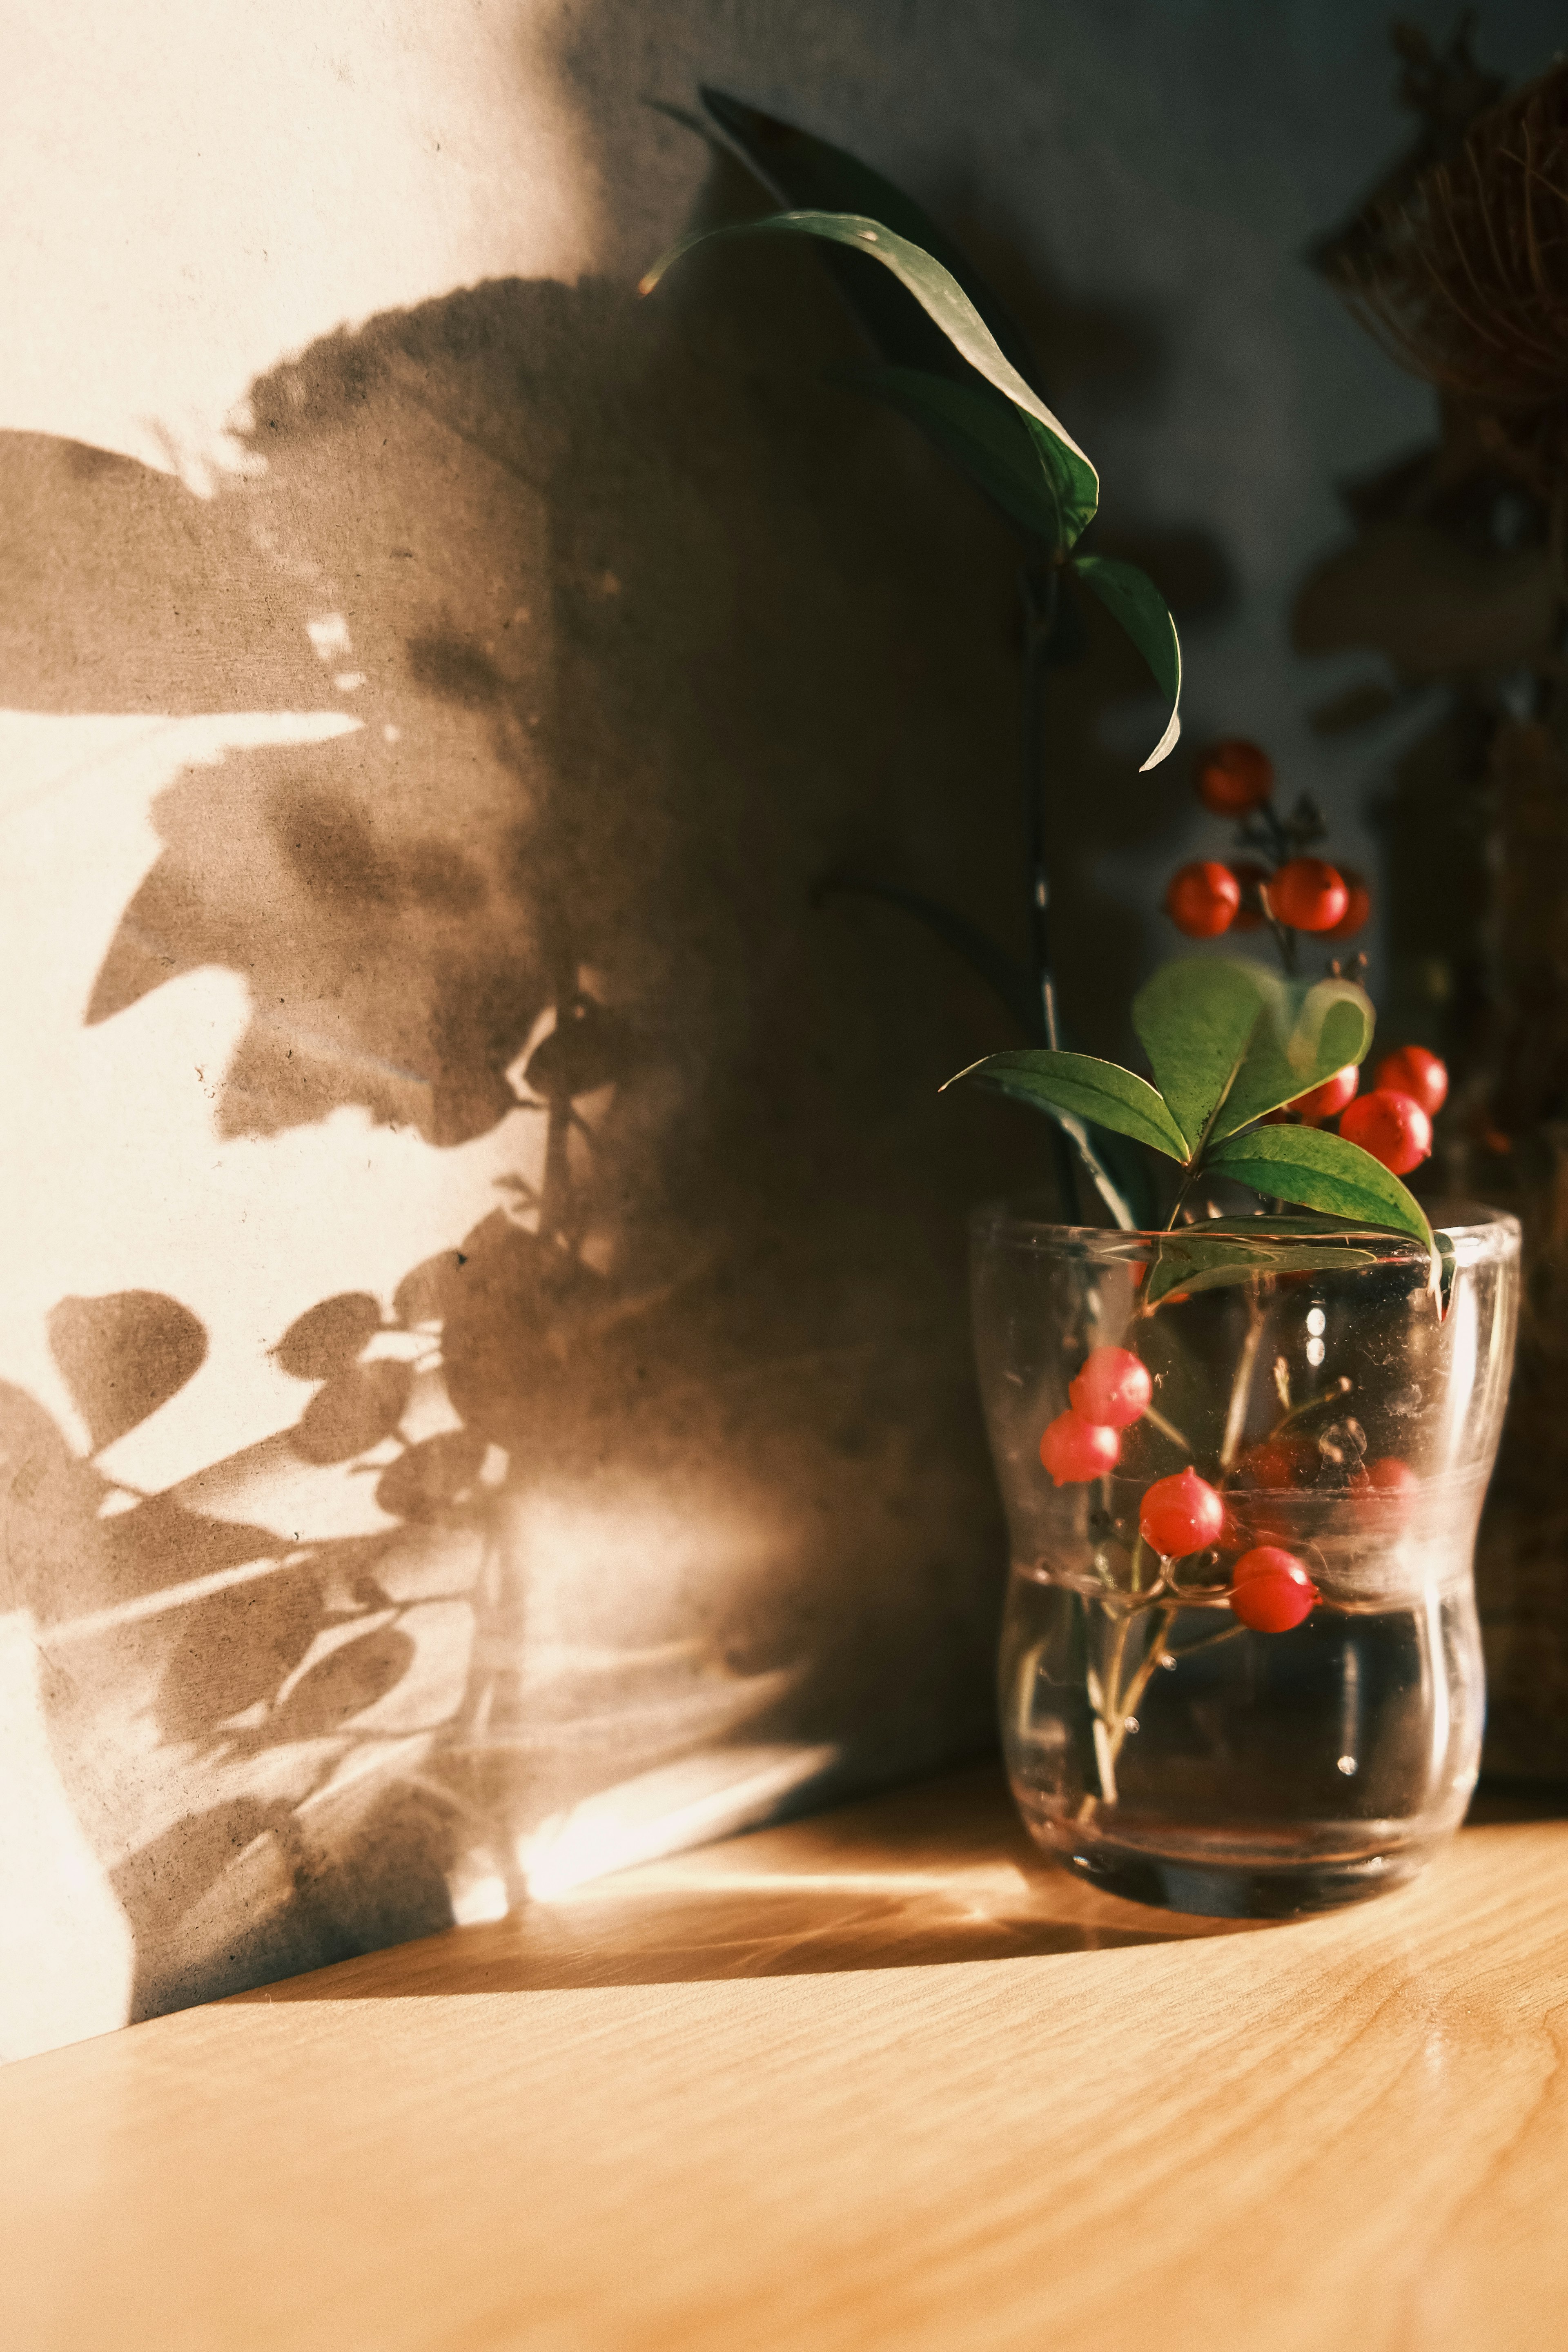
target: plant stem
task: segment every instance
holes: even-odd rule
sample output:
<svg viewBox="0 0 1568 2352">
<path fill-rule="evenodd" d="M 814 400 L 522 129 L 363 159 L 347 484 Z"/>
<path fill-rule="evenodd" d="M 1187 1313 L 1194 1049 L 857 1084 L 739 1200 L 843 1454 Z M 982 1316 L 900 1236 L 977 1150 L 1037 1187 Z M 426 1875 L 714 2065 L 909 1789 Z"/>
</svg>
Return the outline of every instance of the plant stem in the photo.
<svg viewBox="0 0 1568 2352">
<path fill-rule="evenodd" d="M 1055 567 L 1041 569 L 1026 562 L 1019 574 L 1024 633 L 1022 687 L 1022 783 L 1028 899 L 1027 911 L 1030 971 L 1038 1001 L 1042 1041 L 1049 1051 L 1060 1049 L 1059 1020 L 1049 934 L 1050 891 L 1046 855 L 1046 801 L 1043 774 L 1045 748 L 1045 689 L 1049 645 L 1058 616 L 1060 576 Z"/>
<path fill-rule="evenodd" d="M 1215 1633 L 1205 1635 L 1194 1642 L 1167 1651 L 1167 1655 L 1173 1660 L 1184 1659 L 1237 1637 L 1247 1630 L 1245 1626 L 1235 1623 Z"/>
<path fill-rule="evenodd" d="M 1168 1634 L 1178 1611 L 1175 1605 L 1163 1607 L 1149 1649 L 1123 1692 L 1121 1684 L 1127 1643 L 1134 1615 L 1143 1612 L 1130 1612 L 1117 1622 L 1101 1690 L 1102 1704 L 1095 1708 L 1094 1746 L 1101 1786 L 1100 1793 L 1085 1795 L 1076 1817 L 1081 1822 L 1092 1819 L 1098 1802 L 1117 1803 L 1115 1767 L 1126 1737 L 1130 1720 L 1165 1651 Z"/>
<path fill-rule="evenodd" d="M 1252 1378 L 1266 1321 L 1256 1275 L 1248 1278 L 1248 1328 L 1239 1353 L 1232 1387 L 1219 1460 L 1220 1485 L 1223 1488 L 1234 1467 L 1244 1433 Z"/>
<path fill-rule="evenodd" d="M 1339 1401 L 1352 1391 L 1352 1383 L 1349 1377 L 1342 1375 L 1324 1391 L 1284 1411 L 1269 1433 L 1270 1437 L 1278 1436 L 1293 1423 L 1323 1406 Z"/>
<path fill-rule="evenodd" d="M 1173 1443 L 1190 1457 L 1194 1455 L 1195 1449 L 1183 1433 L 1152 1404 L 1144 1409 L 1144 1419 Z"/>
<path fill-rule="evenodd" d="M 1041 1044 L 1053 1052 L 1060 1049 L 1060 1024 L 1050 940 L 1050 892 L 1046 847 L 1045 709 L 1048 650 L 1058 616 L 1060 593 L 1058 570 L 1026 562 L 1018 573 L 1023 628 L 1021 693 L 1021 784 L 1026 859 L 1028 961 Z M 1058 1183 L 1065 1219 L 1074 1222 L 1077 1212 L 1076 1162 L 1064 1132 L 1052 1124 L 1053 1146 Z"/>
</svg>

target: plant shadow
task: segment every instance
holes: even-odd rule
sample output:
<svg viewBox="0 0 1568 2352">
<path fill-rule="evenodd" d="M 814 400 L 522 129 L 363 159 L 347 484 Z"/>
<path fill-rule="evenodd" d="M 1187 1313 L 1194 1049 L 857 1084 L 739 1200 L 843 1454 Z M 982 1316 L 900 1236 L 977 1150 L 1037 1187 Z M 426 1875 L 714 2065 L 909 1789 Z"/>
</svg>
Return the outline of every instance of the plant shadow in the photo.
<svg viewBox="0 0 1568 2352">
<path fill-rule="evenodd" d="M 960 1123 L 936 1106 L 937 1081 L 1007 1038 L 994 1007 L 913 927 L 873 907 L 811 912 L 813 885 L 835 866 L 881 863 L 1016 928 L 1016 548 L 909 429 L 824 379 L 857 346 L 808 257 L 697 257 L 656 306 L 605 282 L 490 281 L 326 337 L 252 385 L 247 471 L 204 496 L 127 459 L 36 434 L 0 435 L 0 502 L 18 521 L 0 625 L 9 700 L 31 713 L 295 714 L 327 730 L 200 754 L 152 803 L 157 855 L 115 908 L 83 1013 L 134 1055 L 172 991 L 218 971 L 244 992 L 238 1042 L 212 1081 L 209 1143 L 385 1129 L 451 1152 L 506 1131 L 519 1146 L 489 1213 L 375 1296 L 335 1265 L 260 1342 L 299 1391 L 250 1444 L 218 1443 L 163 1492 L 142 1491 L 117 1448 L 196 1382 L 216 1395 L 239 1339 L 123 1266 L 124 1287 L 53 1301 L 47 1339 L 88 1448 L 17 1389 L 0 1392 L 10 1594 L 37 1633 L 40 1704 L 61 1781 L 130 1926 L 138 2017 L 444 1927 L 454 1863 L 488 1801 L 485 1757 L 509 1755 L 522 1790 L 499 1845 L 554 1809 L 736 1733 L 846 1745 L 846 1785 L 973 1749 L 985 1734 L 1002 1540 L 968 1366 L 962 1208 L 1037 1168 L 1034 1127 L 982 1105 Z M 665 1969 L 871 1965 L 902 1934 L 928 1957 L 1134 1939 L 1001 1828 L 993 1909 L 951 1885 L 913 1828 L 904 1863 L 845 1853 L 767 1891 L 667 1862 L 525 1914 L 512 1966 L 597 1968 L 578 1921 L 661 1917 Z M 1092 624 L 1089 654 L 1062 691 L 1065 753 L 1093 783 L 1062 812 L 1067 864 L 1093 851 L 1113 775 L 1137 827 L 1155 823 L 1153 792 L 1089 740 L 1101 703 L 1144 692 L 1134 656 Z M 544 1593 L 531 1557 L 551 1496 L 658 1498 Z M 729 1571 L 716 1600 L 690 1572 L 664 1612 L 617 1591 L 697 1496 Z M 1122 954 L 1124 917 L 1086 913 L 1088 998 Z M 742 201 L 721 166 L 702 201 L 709 218 Z"/>
<path fill-rule="evenodd" d="M 355 2000 L 688 1983 L 995 1961 L 1119 1949 L 1257 1931 L 1268 1923 L 1211 1919 L 1146 1908 L 1100 1892 L 1044 1856 L 1024 1831 L 998 1768 L 988 1765 L 612 1874 L 526 1904 L 513 1915 L 349 1962 L 236 2000 Z"/>
</svg>

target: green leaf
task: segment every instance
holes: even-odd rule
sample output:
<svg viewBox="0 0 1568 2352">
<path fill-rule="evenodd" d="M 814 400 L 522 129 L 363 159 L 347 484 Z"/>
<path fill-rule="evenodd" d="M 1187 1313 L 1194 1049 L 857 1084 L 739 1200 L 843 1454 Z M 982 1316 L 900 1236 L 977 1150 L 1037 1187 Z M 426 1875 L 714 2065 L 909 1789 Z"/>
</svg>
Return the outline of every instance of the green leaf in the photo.
<svg viewBox="0 0 1568 2352">
<path fill-rule="evenodd" d="M 1350 981 L 1326 979 L 1312 982 L 1290 982 L 1263 971 L 1264 1005 L 1242 1067 L 1214 1123 L 1210 1139 L 1216 1141 L 1297 1097 L 1350 1065 L 1362 1063 L 1370 1048 L 1374 1026 L 1374 1011 L 1363 990 Z"/>
<path fill-rule="evenodd" d="M 1118 620 L 1144 659 L 1170 707 L 1169 719 L 1158 743 L 1139 770 L 1143 772 L 1163 761 L 1175 746 L 1181 732 L 1179 709 L 1182 677 L 1181 648 L 1173 619 L 1154 583 L 1139 568 L 1121 560 L 1094 556 L 1076 557 L 1072 568 Z"/>
<path fill-rule="evenodd" d="M 1340 1135 L 1301 1126 L 1258 1128 L 1226 1139 L 1209 1153 L 1209 1165 L 1268 1195 L 1275 1195 L 1341 1218 L 1408 1234 L 1432 1251 L 1435 1245 L 1427 1218 L 1405 1185 L 1369 1154 Z"/>
<path fill-rule="evenodd" d="M 639 292 L 647 294 L 674 262 L 702 243 L 743 236 L 809 236 L 864 255 L 880 263 L 906 288 L 964 360 L 1047 433 L 1057 446 L 1066 478 L 1071 482 L 1075 507 L 1091 517 L 1099 503 L 1099 477 L 1091 463 L 1007 356 L 956 278 L 925 249 L 868 215 L 802 209 L 688 235 L 660 257 L 640 281 Z"/>
<path fill-rule="evenodd" d="M 763 185 L 788 207 L 851 213 L 878 221 L 933 257 L 957 280 L 1013 365 L 1031 383 L 1036 380 L 1035 362 L 1018 328 L 983 276 L 912 198 L 856 156 L 712 88 L 699 89 L 703 105 Z M 951 351 L 938 331 L 874 272 L 848 256 L 828 255 L 849 306 L 878 349 L 891 362 L 920 368 L 952 366 Z"/>
<path fill-rule="evenodd" d="M 1259 966 L 1221 959 L 1183 959 L 1162 965 L 1133 1000 L 1131 1010 L 1135 1030 L 1149 1056 L 1158 1087 L 1185 1139 L 1184 1158 L 1195 1153 L 1237 1080 L 1273 979 Z"/>
<path fill-rule="evenodd" d="M 1174 1233 L 1163 1241 L 1142 1294 L 1144 1306 L 1152 1307 L 1174 1290 L 1189 1292 L 1239 1283 L 1258 1274 L 1338 1270 L 1375 1262 L 1375 1253 L 1356 1247 L 1351 1237 L 1300 1221 L 1257 1218 L 1228 1223 L 1218 1221 Z"/>
<path fill-rule="evenodd" d="M 1184 1163 L 1187 1157 L 1186 1144 L 1160 1095 L 1142 1079 L 1119 1066 L 1089 1055 L 1041 1049 L 1022 1049 L 991 1055 L 956 1075 L 946 1087 L 972 1078 L 988 1088 L 1058 1116 L 1064 1112 L 1126 1135 Z"/>
<path fill-rule="evenodd" d="M 1063 456 L 1052 436 L 1003 395 L 972 379 L 958 382 L 910 369 L 888 368 L 837 371 L 844 380 L 892 405 L 921 427 L 1014 522 L 1054 553 L 1065 552 L 1081 533 L 1093 511 L 1083 508 Z"/>
<path fill-rule="evenodd" d="M 1360 1063 L 1371 1045 L 1373 1011 L 1364 992 L 1349 981 L 1289 982 L 1255 963 L 1231 958 L 1174 960 L 1158 970 L 1132 1003 L 1133 1024 L 1150 1059 L 1156 1082 L 1194 1152 L 1205 1138 L 1215 1142 L 1307 1092 L 1349 1063 Z"/>
</svg>

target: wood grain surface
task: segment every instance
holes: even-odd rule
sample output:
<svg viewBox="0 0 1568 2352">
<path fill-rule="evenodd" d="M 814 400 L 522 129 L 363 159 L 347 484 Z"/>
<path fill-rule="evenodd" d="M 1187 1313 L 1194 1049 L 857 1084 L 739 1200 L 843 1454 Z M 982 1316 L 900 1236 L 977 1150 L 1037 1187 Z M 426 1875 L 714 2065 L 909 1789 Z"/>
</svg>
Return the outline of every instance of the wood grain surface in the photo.
<svg viewBox="0 0 1568 2352">
<path fill-rule="evenodd" d="M 994 1774 L 978 1772 L 621 1874 L 499 1926 L 464 1929 L 20 2063 L 0 2074 L 0 2295 L 8 2352 L 1007 2352 L 1007 2347 L 1393 2352 L 1557 2352 L 1568 2337 L 1568 1823 L 1496 1821 L 1471 1826 L 1422 1882 L 1359 1909 L 1291 1926 L 1238 1928 L 1136 1909 L 1095 1894 L 1033 1856 Z"/>
</svg>

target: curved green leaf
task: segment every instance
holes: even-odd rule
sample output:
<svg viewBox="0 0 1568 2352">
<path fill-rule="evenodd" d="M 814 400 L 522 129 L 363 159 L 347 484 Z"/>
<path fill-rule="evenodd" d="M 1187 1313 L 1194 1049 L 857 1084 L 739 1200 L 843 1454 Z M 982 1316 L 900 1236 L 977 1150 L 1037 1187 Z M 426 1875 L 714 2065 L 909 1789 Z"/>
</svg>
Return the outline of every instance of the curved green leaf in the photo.
<svg viewBox="0 0 1568 2352">
<path fill-rule="evenodd" d="M 1185 1139 L 1190 1153 L 1196 1151 L 1237 1081 L 1273 980 L 1259 965 L 1219 959 L 1182 959 L 1162 965 L 1134 998 L 1131 1009 L 1135 1030 L 1148 1055 L 1157 1086 Z"/>
<path fill-rule="evenodd" d="M 1053 438 L 1078 506 L 1091 517 L 1099 503 L 1099 477 L 1090 461 L 1007 357 L 957 278 L 927 251 L 867 215 L 801 209 L 687 235 L 663 255 L 639 282 L 639 293 L 649 293 L 672 264 L 700 244 L 742 236 L 807 235 L 862 254 L 882 264 L 909 291 L 963 358 Z"/>
<path fill-rule="evenodd" d="M 1155 748 L 1142 764 L 1140 773 L 1162 762 L 1174 747 L 1181 733 L 1179 709 L 1182 677 L 1181 648 L 1173 620 L 1155 584 L 1138 567 L 1120 560 L 1096 556 L 1083 556 L 1074 559 L 1073 569 L 1117 619 L 1143 657 L 1170 706 L 1169 720 Z"/>
<path fill-rule="evenodd" d="M 1302 1095 L 1350 1063 L 1360 1063 L 1371 1045 L 1374 1015 L 1365 992 L 1350 981 L 1289 982 L 1257 963 L 1226 958 L 1177 959 L 1159 968 L 1132 1003 L 1133 1024 L 1150 1059 L 1156 1083 L 1194 1151 L 1205 1139 L 1214 1143 Z"/>
<path fill-rule="evenodd" d="M 1026 381 L 1036 382 L 1035 361 L 1017 325 L 971 262 L 942 233 L 917 202 L 853 154 L 706 85 L 699 91 L 703 106 L 763 185 L 787 207 L 852 213 L 879 221 L 938 260 L 960 284 L 1008 359 Z M 872 272 L 847 261 L 837 274 L 849 306 L 879 350 L 889 362 L 921 368 L 951 362 L 944 338 Z"/>
<path fill-rule="evenodd" d="M 942 1091 L 963 1079 L 973 1079 L 991 1089 L 1058 1116 L 1064 1112 L 1131 1137 L 1184 1164 L 1188 1155 L 1184 1139 L 1161 1096 L 1142 1079 L 1115 1065 L 1088 1055 L 1041 1049 L 1022 1049 L 988 1055 L 947 1081 Z"/>
<path fill-rule="evenodd" d="M 1257 1274 L 1341 1270 L 1374 1262 L 1374 1253 L 1355 1246 L 1351 1237 L 1319 1234 L 1313 1238 L 1292 1239 L 1273 1232 L 1254 1235 L 1217 1222 L 1174 1233 L 1163 1240 L 1142 1293 L 1142 1303 L 1149 1307 L 1174 1290 L 1187 1292 L 1240 1283 Z M 1263 1226 L 1286 1222 L 1259 1219 L 1244 1222 Z"/>
<path fill-rule="evenodd" d="M 973 380 L 956 382 L 910 368 L 839 370 L 842 379 L 893 406 L 921 428 L 942 451 L 955 461 L 1008 518 L 1055 554 L 1070 547 L 1090 519 L 1075 497 L 1073 484 L 1054 438 L 1002 395 Z"/>
<path fill-rule="evenodd" d="M 1343 1219 L 1408 1234 L 1432 1251 L 1434 1240 L 1426 1214 L 1405 1185 L 1375 1159 L 1342 1137 L 1317 1129 L 1288 1125 L 1257 1129 L 1222 1140 L 1209 1154 L 1209 1165 L 1268 1195 L 1275 1195 Z"/>
<path fill-rule="evenodd" d="M 1361 1064 L 1371 1048 L 1375 1015 L 1367 993 L 1350 980 L 1323 979 L 1314 982 L 1289 982 L 1271 973 L 1262 973 L 1266 1001 L 1241 1068 L 1212 1127 L 1211 1139 L 1216 1141 L 1300 1096 L 1351 1064 Z"/>
</svg>

